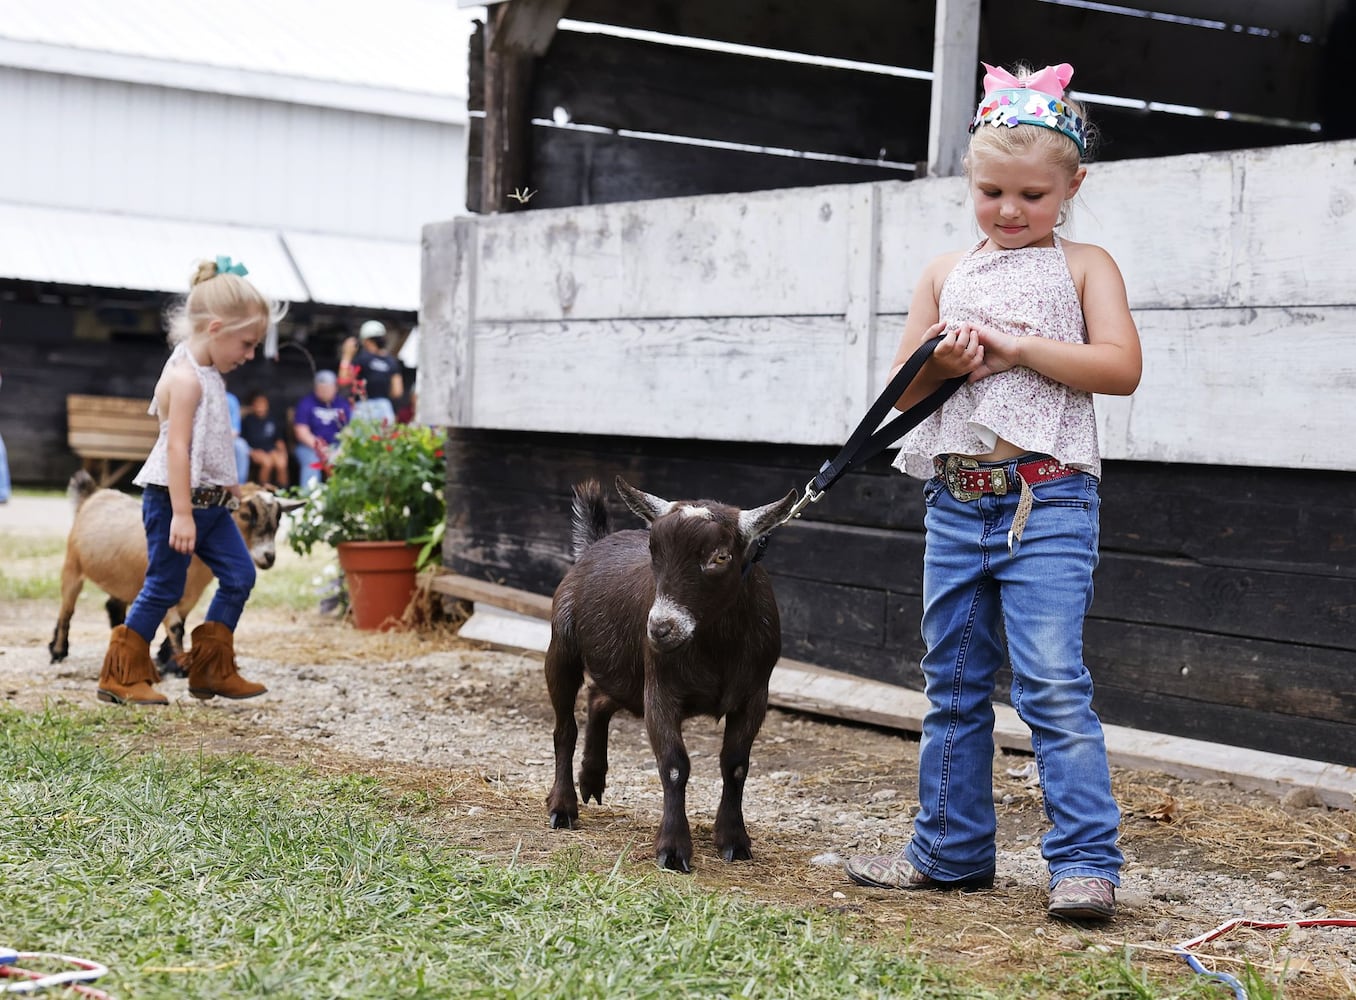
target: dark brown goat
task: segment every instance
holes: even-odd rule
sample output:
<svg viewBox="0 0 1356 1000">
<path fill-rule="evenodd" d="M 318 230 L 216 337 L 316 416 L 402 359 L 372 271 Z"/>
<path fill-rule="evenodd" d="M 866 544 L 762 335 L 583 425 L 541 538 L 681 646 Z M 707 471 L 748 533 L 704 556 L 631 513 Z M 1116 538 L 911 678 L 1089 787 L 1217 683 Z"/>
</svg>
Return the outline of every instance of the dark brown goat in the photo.
<svg viewBox="0 0 1356 1000">
<path fill-rule="evenodd" d="M 663 814 L 655 845 L 656 858 L 663 868 L 689 872 L 693 846 L 684 799 L 691 766 L 682 736 L 682 722 L 698 714 L 726 719 L 720 761 L 723 789 L 714 827 L 715 846 L 725 861 L 751 859 L 751 849 L 741 807 L 752 745 L 766 714 L 769 678 L 781 652 L 780 619 L 772 586 L 762 567 L 751 564 L 758 538 L 786 519 L 798 496 L 794 490 L 780 501 L 747 511 L 709 500 L 671 502 L 635 489 L 619 477 L 615 485 L 625 501 L 651 528 L 610 532 L 601 487 L 592 481 L 576 486 L 574 508 L 574 563 L 554 593 L 551 640 L 544 663 L 554 714 L 555 780 L 547 802 L 553 829 L 574 827 L 579 815 L 572 770 L 577 734 L 574 703 L 587 673 L 587 716 L 578 794 L 601 803 L 606 781 L 608 724 L 618 709 L 643 716 L 663 787 Z"/>
</svg>

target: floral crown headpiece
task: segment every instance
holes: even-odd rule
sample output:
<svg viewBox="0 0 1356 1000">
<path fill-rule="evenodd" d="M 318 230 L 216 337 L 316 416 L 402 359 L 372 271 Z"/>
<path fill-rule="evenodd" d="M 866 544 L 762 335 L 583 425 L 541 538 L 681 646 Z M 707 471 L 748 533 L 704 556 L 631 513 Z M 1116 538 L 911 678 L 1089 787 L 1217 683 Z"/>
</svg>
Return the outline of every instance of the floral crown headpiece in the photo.
<svg viewBox="0 0 1356 1000">
<path fill-rule="evenodd" d="M 1014 126 L 1021 124 L 1039 125 L 1062 133 L 1075 142 L 1081 155 L 1086 152 L 1086 122 L 1063 100 L 1066 87 L 1073 74 L 1073 67 L 1066 63 L 1047 67 L 1021 80 L 1002 69 L 982 63 L 986 70 L 983 82 L 984 94 L 969 128 L 971 134 L 984 124 Z"/>
</svg>

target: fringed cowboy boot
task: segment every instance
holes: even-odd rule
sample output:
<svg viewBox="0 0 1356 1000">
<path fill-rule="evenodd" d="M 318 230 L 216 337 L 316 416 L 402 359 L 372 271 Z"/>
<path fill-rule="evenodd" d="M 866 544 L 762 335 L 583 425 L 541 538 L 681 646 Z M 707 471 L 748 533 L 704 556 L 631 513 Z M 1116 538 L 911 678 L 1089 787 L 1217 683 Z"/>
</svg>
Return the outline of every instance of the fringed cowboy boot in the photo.
<svg viewBox="0 0 1356 1000">
<path fill-rule="evenodd" d="M 151 685 L 160 680 L 160 676 L 151 657 L 147 640 L 125 625 L 119 625 L 113 630 L 100 675 L 98 690 L 98 699 L 119 704 L 152 705 L 168 705 L 168 699 Z"/>
<path fill-rule="evenodd" d="M 233 632 L 219 622 L 207 622 L 192 630 L 192 646 L 186 655 L 185 664 L 187 668 L 189 693 L 196 698 L 206 700 L 218 695 L 233 699 L 250 698 L 264 693 L 267 689 L 264 685 L 245 680 L 238 673 L 233 648 Z"/>
</svg>

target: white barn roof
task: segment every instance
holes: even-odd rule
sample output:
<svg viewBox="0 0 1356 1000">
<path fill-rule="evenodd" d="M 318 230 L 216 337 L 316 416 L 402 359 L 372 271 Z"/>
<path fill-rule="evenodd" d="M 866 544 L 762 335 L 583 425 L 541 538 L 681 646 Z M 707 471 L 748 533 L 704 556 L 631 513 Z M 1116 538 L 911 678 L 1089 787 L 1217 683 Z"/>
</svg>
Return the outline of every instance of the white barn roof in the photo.
<svg viewBox="0 0 1356 1000">
<path fill-rule="evenodd" d="M 245 260 L 260 287 L 284 300 L 414 311 L 419 304 L 419 224 L 458 210 L 466 115 L 466 59 L 472 20 L 484 9 L 461 9 L 451 0 L 238 0 L 212 5 L 143 0 L 3 0 L 0 22 L 0 77 L 10 88 L 0 105 L 25 148 L 46 150 L 32 170 L 12 161 L 0 170 L 0 276 L 52 283 L 161 291 L 181 291 L 197 257 L 220 252 Z M 221 136 L 217 148 L 202 142 L 205 128 Z M 77 135 L 73 153 L 61 135 Z"/>
<path fill-rule="evenodd" d="M 477 9 L 461 10 L 450 0 L 258 0 L 232 0 L 225 4 L 168 3 L 156 0 L 5 0 L 0 26 L 0 65 L 63 73 L 445 121 L 465 122 L 467 38 Z"/>
</svg>

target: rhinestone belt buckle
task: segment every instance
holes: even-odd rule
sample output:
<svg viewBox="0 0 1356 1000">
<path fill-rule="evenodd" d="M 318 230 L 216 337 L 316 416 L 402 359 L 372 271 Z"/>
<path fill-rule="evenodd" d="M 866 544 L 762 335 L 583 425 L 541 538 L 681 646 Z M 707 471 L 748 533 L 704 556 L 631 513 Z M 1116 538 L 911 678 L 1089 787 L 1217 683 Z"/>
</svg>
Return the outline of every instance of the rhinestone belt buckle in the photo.
<svg viewBox="0 0 1356 1000">
<path fill-rule="evenodd" d="M 945 460 L 944 475 L 944 481 L 951 495 L 959 501 L 967 502 L 979 499 L 983 494 L 979 491 L 965 489 L 961 483 L 961 470 L 973 470 L 978 468 L 978 462 L 974 459 L 950 453 Z"/>
<path fill-rule="evenodd" d="M 200 509 L 221 506 L 233 511 L 238 508 L 238 503 L 228 490 L 222 487 L 196 487 L 191 490 L 191 503 Z"/>
</svg>

